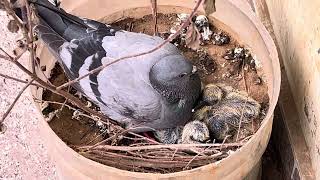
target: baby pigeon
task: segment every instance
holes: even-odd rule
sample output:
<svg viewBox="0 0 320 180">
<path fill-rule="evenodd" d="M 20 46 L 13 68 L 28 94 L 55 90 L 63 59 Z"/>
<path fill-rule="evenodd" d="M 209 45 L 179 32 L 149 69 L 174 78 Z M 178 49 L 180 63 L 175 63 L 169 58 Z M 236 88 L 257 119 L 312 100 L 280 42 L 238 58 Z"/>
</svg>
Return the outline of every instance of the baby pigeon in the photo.
<svg viewBox="0 0 320 180">
<path fill-rule="evenodd" d="M 188 123 L 184 126 L 179 140 L 178 139 L 178 143 L 187 144 L 205 143 L 206 141 L 210 139 L 210 137 L 209 130 L 207 126 L 204 122 L 200 122 L 200 121 L 195 120 Z"/>
<path fill-rule="evenodd" d="M 177 143 L 182 144 L 186 144 L 203 143 L 210 139 L 209 129 L 205 123 L 195 120 L 196 121 L 191 121 L 186 124 L 186 125 L 182 127 L 182 126 L 174 128 L 162 130 L 154 132 L 155 137 L 161 142 L 165 144 L 175 144 Z"/>
<path fill-rule="evenodd" d="M 127 128 L 133 128 L 132 131 L 139 132 L 169 128 L 173 128 L 186 123 L 192 115 L 192 109 L 200 94 L 201 88 L 201 82 L 193 66 L 181 53 L 175 46 L 169 43 L 165 45 L 161 48 L 151 53 L 117 62 L 96 73 L 90 75 L 80 80 L 74 87 L 98 105 L 103 113 L 121 124 Z M 39 23 L 35 28 L 39 38 L 41 39 L 58 61 L 70 79 L 75 79 L 102 65 L 110 64 L 116 59 L 126 56 L 141 53 L 151 50 L 164 41 L 159 37 L 155 37 L 140 33 L 127 32 L 93 20 L 81 18 L 75 16 L 67 13 L 62 9 L 45 0 L 28 1 L 34 4 L 39 16 Z"/>
<path fill-rule="evenodd" d="M 209 105 L 203 107 L 195 112 L 194 119 L 204 122 L 208 127 L 210 132 L 211 138 L 222 141 L 229 135 L 234 135 L 235 130 L 238 128 L 240 121 L 244 124 L 250 123 L 253 118 L 257 118 L 259 116 L 261 107 L 259 103 L 250 97 L 249 97 L 247 93 L 240 91 L 238 91 L 229 86 L 222 84 L 208 84 L 204 89 L 203 96 L 203 100 L 207 102 Z"/>
</svg>

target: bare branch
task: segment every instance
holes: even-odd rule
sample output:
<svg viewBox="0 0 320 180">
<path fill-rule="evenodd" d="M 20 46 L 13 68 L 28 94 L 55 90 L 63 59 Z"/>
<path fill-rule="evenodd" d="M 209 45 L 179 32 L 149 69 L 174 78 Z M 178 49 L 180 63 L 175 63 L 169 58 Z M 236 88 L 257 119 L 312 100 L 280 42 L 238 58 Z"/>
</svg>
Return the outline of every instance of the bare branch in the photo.
<svg viewBox="0 0 320 180">
<path fill-rule="evenodd" d="M 0 73 L 0 76 L 6 79 L 8 79 L 16 81 L 21 83 L 28 84 L 29 82 L 30 81 L 23 80 L 13 77 Z M 30 85 L 40 87 L 44 88 L 42 87 L 44 86 L 35 83 L 31 83 Z"/>
<path fill-rule="evenodd" d="M 0 127 L 1 125 L 9 114 L 16 103 L 21 96 L 22 94 L 27 88 L 28 87 L 31 85 L 34 80 L 33 79 L 27 84 L 26 84 L 16 97 L 10 106 L 4 114 L 0 120 Z"/>
<path fill-rule="evenodd" d="M 33 33 L 33 28 L 31 18 L 31 13 L 30 6 L 28 4 L 28 0 L 24 0 L 24 1 L 26 5 L 26 8 L 28 21 L 29 28 L 28 26 L 29 31 L 29 35 L 27 37 L 27 43 L 30 44 L 30 49 L 29 47 L 30 55 L 30 59 L 32 60 L 31 65 L 32 63 L 32 73 L 33 73 L 37 72 L 35 70 L 35 63 L 36 59 L 34 57 L 35 53 L 34 50 Z"/>
<path fill-rule="evenodd" d="M 57 90 L 61 90 L 61 89 L 71 85 L 92 74 L 94 74 L 109 66 L 122 60 L 124 60 L 130 58 L 134 58 L 140 56 L 141 56 L 152 53 L 159 49 L 177 37 L 181 32 L 184 29 L 189 25 L 193 17 L 201 4 L 203 0 L 198 0 L 195 7 L 192 12 L 188 18 L 180 27 L 175 34 L 174 34 L 167 39 L 163 42 L 154 48 L 150 50 L 145 52 L 132 55 L 125 56 L 114 60 L 113 62 L 105 64 L 97 68 L 90 71 L 86 74 L 82 76 L 68 82 L 58 87 Z"/>
<path fill-rule="evenodd" d="M 173 150 L 179 149 L 184 150 L 188 150 L 192 147 L 221 147 L 221 144 L 217 143 L 213 144 L 165 144 L 155 145 L 137 146 L 133 147 L 125 146 L 114 146 L 108 145 L 90 146 L 83 146 L 78 149 L 82 149 L 85 150 L 90 149 L 106 149 L 110 150 L 127 151 L 132 151 L 157 149 L 175 149 Z M 225 147 L 236 147 L 241 146 L 245 143 L 242 143 L 238 142 L 240 143 L 226 143 L 222 146 Z"/>
<path fill-rule="evenodd" d="M 156 35 L 158 35 L 157 20 L 157 0 L 151 0 L 151 6 L 153 18 L 154 24 L 154 35 L 158 36 Z"/>
</svg>

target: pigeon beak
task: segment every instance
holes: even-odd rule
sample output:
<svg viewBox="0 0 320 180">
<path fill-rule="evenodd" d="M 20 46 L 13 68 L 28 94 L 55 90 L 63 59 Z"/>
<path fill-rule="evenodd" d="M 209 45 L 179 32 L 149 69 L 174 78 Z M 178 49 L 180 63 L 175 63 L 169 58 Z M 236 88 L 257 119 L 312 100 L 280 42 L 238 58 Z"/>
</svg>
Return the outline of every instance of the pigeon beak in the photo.
<svg viewBox="0 0 320 180">
<path fill-rule="evenodd" d="M 197 72 L 197 67 L 193 65 L 192 74 L 193 72 L 193 74 Z"/>
</svg>

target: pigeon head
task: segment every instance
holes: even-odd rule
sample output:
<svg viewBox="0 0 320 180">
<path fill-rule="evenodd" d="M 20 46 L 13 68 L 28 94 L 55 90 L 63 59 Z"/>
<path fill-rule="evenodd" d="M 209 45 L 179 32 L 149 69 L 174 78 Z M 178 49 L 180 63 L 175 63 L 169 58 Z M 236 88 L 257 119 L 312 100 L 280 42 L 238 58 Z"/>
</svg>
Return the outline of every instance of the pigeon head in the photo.
<svg viewBox="0 0 320 180">
<path fill-rule="evenodd" d="M 201 82 L 199 77 L 196 71 L 196 67 L 194 66 L 187 60 L 181 55 L 171 55 L 169 56 L 165 56 L 152 66 L 149 75 L 151 84 L 160 94 L 166 98 L 168 102 L 174 103 L 182 99 L 194 101 L 193 104 L 199 96 L 201 88 Z"/>
</svg>

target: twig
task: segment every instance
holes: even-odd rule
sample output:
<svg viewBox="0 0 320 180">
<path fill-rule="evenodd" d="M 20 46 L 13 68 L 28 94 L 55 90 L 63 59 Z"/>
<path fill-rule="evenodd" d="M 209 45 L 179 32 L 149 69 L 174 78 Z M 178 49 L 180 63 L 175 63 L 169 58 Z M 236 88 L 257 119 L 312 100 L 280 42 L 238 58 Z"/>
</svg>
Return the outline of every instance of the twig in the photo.
<svg viewBox="0 0 320 180">
<path fill-rule="evenodd" d="M 26 5 L 27 16 L 29 29 L 29 35 L 27 37 L 27 43 L 30 44 L 29 50 L 30 52 L 30 59 L 32 60 L 31 65 L 32 63 L 32 72 L 35 73 L 35 63 L 36 59 L 34 57 L 34 43 L 32 39 L 33 39 L 33 30 L 31 18 L 31 14 L 30 7 L 28 3 L 28 0 L 24 0 L 24 1 Z M 31 45 L 30 43 L 31 41 Z"/>
<path fill-rule="evenodd" d="M 220 151 L 221 151 L 223 146 L 227 139 L 228 137 L 229 139 L 230 135 L 227 135 L 224 139 L 222 143 L 221 142 Z"/>
<path fill-rule="evenodd" d="M 186 170 L 194 159 L 195 159 L 207 149 L 209 147 L 207 147 L 204 149 L 203 150 L 201 153 L 197 153 L 187 164 L 183 169 L 184 170 Z"/>
<path fill-rule="evenodd" d="M 0 54 L 0 58 L 10 61 L 11 59 L 6 56 Z"/>
<path fill-rule="evenodd" d="M 1 125 L 9 114 L 16 103 L 21 96 L 22 94 L 27 88 L 28 87 L 31 85 L 34 80 L 33 79 L 27 84 L 26 84 L 18 94 L 14 100 L 11 104 L 10 106 L 6 111 L 0 120 L 0 127 Z"/>
<path fill-rule="evenodd" d="M 186 28 L 190 23 L 192 18 L 195 14 L 200 5 L 203 0 L 198 0 L 193 10 L 188 18 L 180 27 L 177 31 L 176 33 L 175 33 L 167 39 L 160 44 L 154 48 L 150 50 L 145 52 L 132 55 L 125 56 L 114 60 L 114 61 L 111 62 L 98 67 L 90 71 L 86 74 L 82 76 L 68 82 L 58 87 L 57 90 L 61 90 L 61 89 L 71 85 L 92 74 L 98 73 L 100 71 L 108 66 L 109 66 L 122 60 L 130 58 L 134 58 L 140 56 L 141 56 L 152 53 L 156 51 L 174 39 L 180 34 L 182 30 Z"/>
<path fill-rule="evenodd" d="M 2 48 L 0 48 L 0 50 L 8 57 L 3 58 L 10 61 L 13 61 L 14 58 L 10 55 Z"/>
<path fill-rule="evenodd" d="M 219 147 L 222 145 L 220 144 L 166 144 L 164 145 L 153 145 L 134 147 L 118 146 L 104 145 L 100 146 L 95 146 L 94 149 L 100 149 L 124 151 L 146 150 L 159 149 L 182 149 L 189 150 L 189 148 L 194 147 Z M 241 146 L 245 143 L 228 143 L 224 144 L 224 147 L 236 147 Z M 89 150 L 87 149 L 92 149 L 93 146 L 83 146 L 78 148 L 78 149 Z"/>
<path fill-rule="evenodd" d="M 144 140 L 151 142 L 149 143 L 158 144 L 162 144 L 158 142 L 153 140 L 141 135 L 130 132 L 127 134 L 135 135 L 133 136 L 139 137 Z"/>
<path fill-rule="evenodd" d="M 27 32 L 27 30 L 25 28 L 24 24 L 20 18 L 18 18 L 14 11 L 12 9 L 10 3 L 6 0 L 1 0 L 7 13 L 12 17 L 13 17 L 15 21 L 21 30 L 22 28 L 23 30 L 23 31 Z"/>
<path fill-rule="evenodd" d="M 248 97 L 246 97 L 246 100 L 244 105 L 242 109 L 241 110 L 241 114 L 239 122 L 237 134 L 236 138 L 236 142 L 238 142 L 239 135 L 240 133 L 241 127 L 243 116 L 245 106 L 247 105 Z M 247 87 L 245 76 L 245 73 L 244 68 L 245 64 L 243 61 L 242 70 L 242 74 L 243 72 L 242 78 L 244 82 L 245 88 L 245 89 L 249 96 L 249 93 Z"/>
<path fill-rule="evenodd" d="M 111 141 L 120 136 L 125 134 L 126 133 L 132 129 L 127 129 L 110 137 L 100 142 L 95 144 L 96 145 L 91 146 L 88 148 L 89 150 L 94 148 L 100 145 L 101 145 L 106 142 Z"/>
<path fill-rule="evenodd" d="M 46 102 L 50 104 L 57 104 L 63 106 L 65 106 L 69 109 L 75 111 L 79 111 L 78 109 L 74 108 L 71 106 L 70 105 L 59 102 L 51 101 L 42 100 L 38 99 L 34 99 L 36 103 L 37 102 L 40 103 L 44 103 Z M 97 121 L 97 120 L 90 116 L 83 113 L 81 113 L 78 115 L 83 116 L 87 118 L 94 120 L 92 121 Z"/>
<path fill-rule="evenodd" d="M 110 130 L 106 129 L 104 131 L 91 140 L 87 143 L 85 144 L 89 145 L 93 142 L 104 134 L 108 132 Z"/>
<path fill-rule="evenodd" d="M 154 24 L 154 35 L 157 36 L 158 36 L 157 20 L 157 0 L 151 0 L 151 5 L 152 13 Z"/>
<path fill-rule="evenodd" d="M 10 79 L 21 83 L 27 84 L 31 81 L 27 81 L 23 80 L 13 77 L 0 73 L 0 76 L 6 79 Z M 44 86 L 35 83 L 31 83 L 30 85 L 40 87 L 44 88 L 42 87 Z"/>
</svg>

